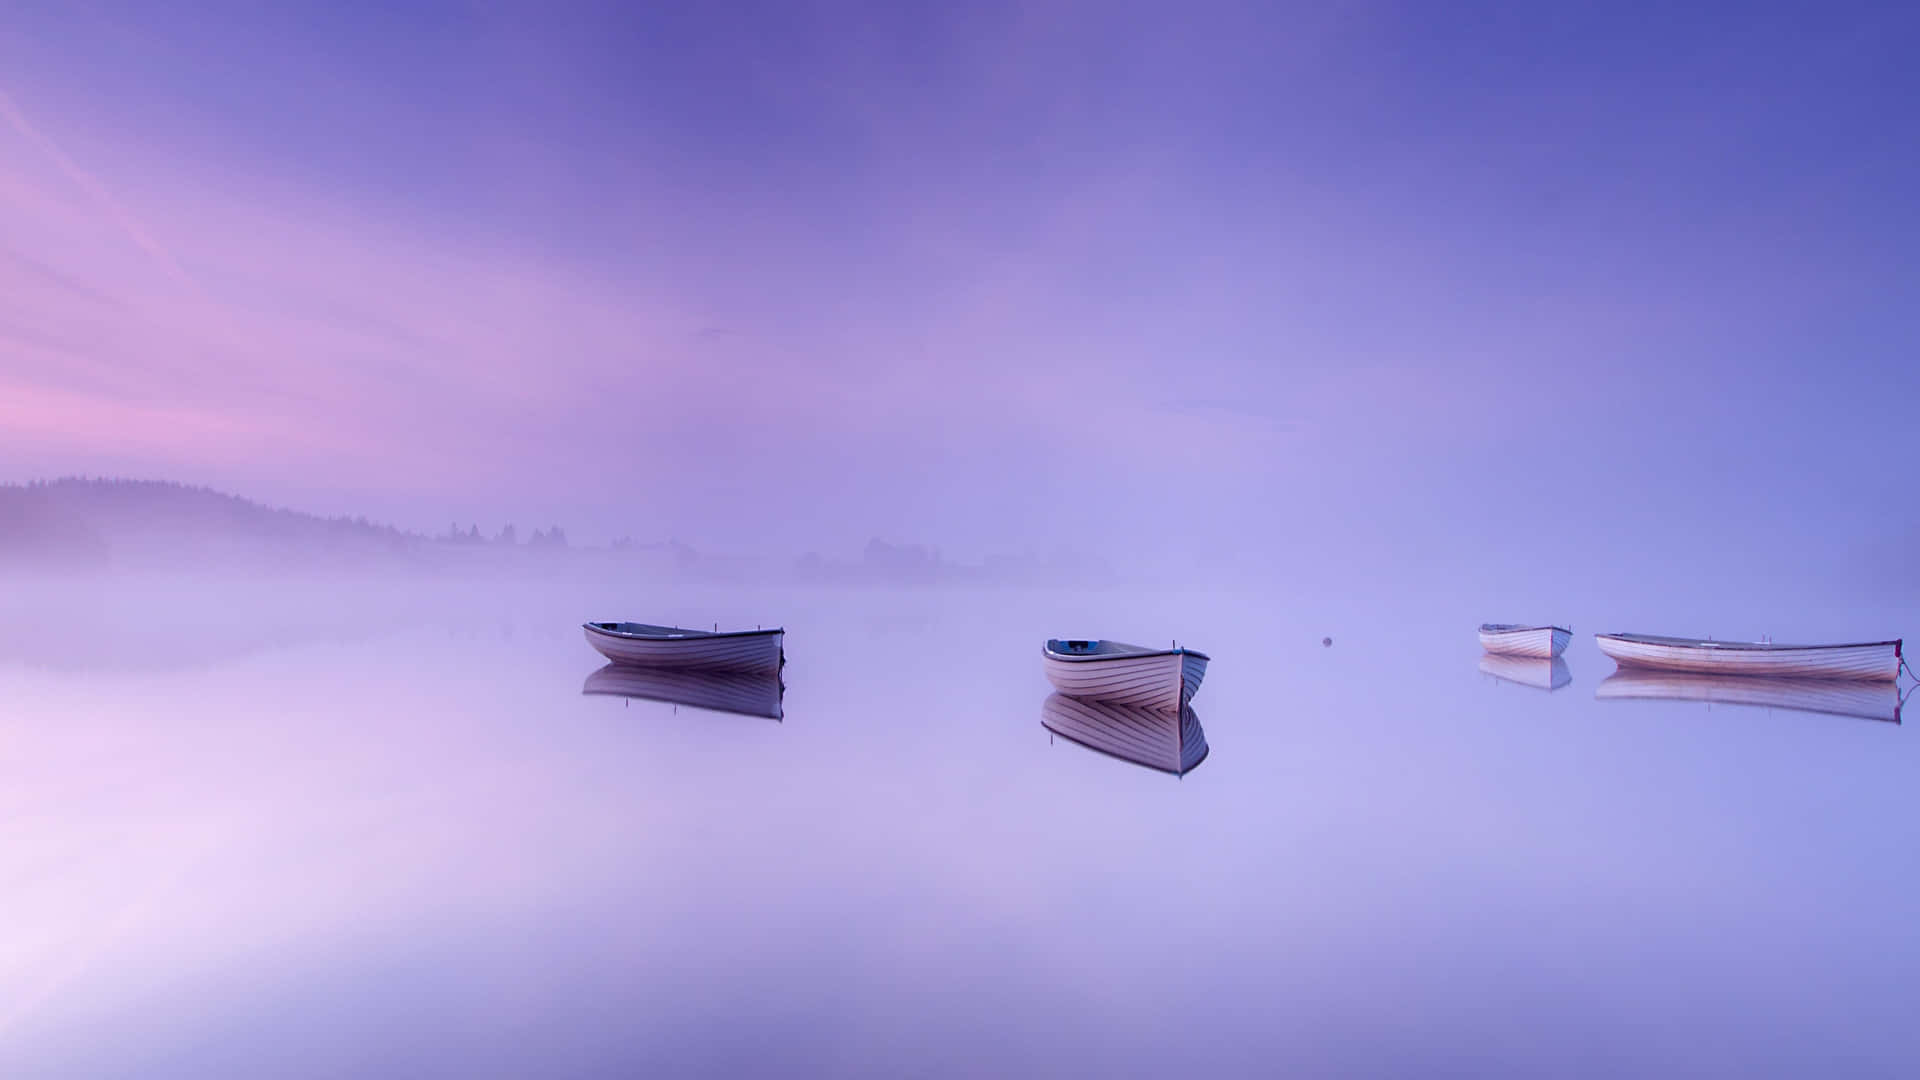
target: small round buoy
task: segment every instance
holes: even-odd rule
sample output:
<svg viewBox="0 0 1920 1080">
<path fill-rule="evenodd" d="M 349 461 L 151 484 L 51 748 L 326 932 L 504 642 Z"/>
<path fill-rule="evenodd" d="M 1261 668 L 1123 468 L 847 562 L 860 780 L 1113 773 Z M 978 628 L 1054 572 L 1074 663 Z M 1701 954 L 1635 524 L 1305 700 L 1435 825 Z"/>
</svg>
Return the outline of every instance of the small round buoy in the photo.
<svg viewBox="0 0 1920 1080">
<path fill-rule="evenodd" d="M 1322 643 L 1324 647 L 1330 647 L 1332 643 L 1332 639 L 1329 635 L 1328 637 L 1323 637 Z"/>
</svg>

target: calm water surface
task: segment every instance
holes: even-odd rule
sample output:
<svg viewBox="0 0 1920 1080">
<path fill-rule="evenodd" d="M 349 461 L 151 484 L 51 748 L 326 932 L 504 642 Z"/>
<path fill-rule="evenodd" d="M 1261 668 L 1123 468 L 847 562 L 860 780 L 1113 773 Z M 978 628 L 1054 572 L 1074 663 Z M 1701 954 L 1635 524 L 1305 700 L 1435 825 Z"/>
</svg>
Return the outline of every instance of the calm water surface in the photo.
<svg viewBox="0 0 1920 1080">
<path fill-rule="evenodd" d="M 1290 603 L 1256 591 L 1108 593 L 316 586 L 204 588 L 48 587 L 9 601 L 0 668 L 0 1076 L 21 1077 L 1204 1074 L 1485 1075 L 1915 1075 L 1920 1031 L 1909 1019 L 1920 962 L 1915 742 L 1907 725 L 1775 708 L 1595 698 L 1612 666 L 1590 642 L 1596 628 L 1789 635 L 1744 613 L 1729 626 L 1647 596 L 1612 598 L 1628 622 L 1583 625 L 1587 612 L 1481 610 L 1449 600 Z M 1195 706 L 1212 754 L 1184 777 L 1138 767 L 1049 734 L 1037 650 L 1050 633 L 1187 643 L 1215 657 Z M 575 627 L 585 617 L 786 625 L 790 660 L 781 721 L 581 691 L 601 663 Z M 1486 674 L 1472 629 L 1479 620 L 1546 616 L 1575 622 L 1564 685 L 1550 692 Z M 1808 634 L 1899 634 L 1898 610 L 1808 608 Z"/>
</svg>

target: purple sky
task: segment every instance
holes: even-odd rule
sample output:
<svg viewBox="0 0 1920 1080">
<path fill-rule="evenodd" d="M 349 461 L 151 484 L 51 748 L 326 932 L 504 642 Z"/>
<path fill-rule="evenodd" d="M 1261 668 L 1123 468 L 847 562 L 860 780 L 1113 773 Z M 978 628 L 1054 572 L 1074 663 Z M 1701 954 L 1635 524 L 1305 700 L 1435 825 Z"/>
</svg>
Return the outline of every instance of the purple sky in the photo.
<svg viewBox="0 0 1920 1080">
<path fill-rule="evenodd" d="M 580 538 L 675 535 L 718 550 L 849 553 L 871 535 L 939 543 L 958 556 L 1086 543 L 1125 557 L 1254 561 L 1290 540 L 1385 552 L 1413 534 L 1448 552 L 1509 543 L 1528 551 L 1574 529 L 1606 541 L 1762 542 L 1801 557 L 1891 549 L 1920 531 L 1913 407 L 1920 399 L 1920 140 L 1913 139 L 1920 17 L 1893 6 L 1731 4 L 1719 12 L 1539 5 L 659 5 L 462 6 L 92 4 L 15 7 L 0 26 L 0 480 L 90 472 L 181 479 L 321 512 L 367 513 L 413 527 L 561 523 Z"/>
</svg>

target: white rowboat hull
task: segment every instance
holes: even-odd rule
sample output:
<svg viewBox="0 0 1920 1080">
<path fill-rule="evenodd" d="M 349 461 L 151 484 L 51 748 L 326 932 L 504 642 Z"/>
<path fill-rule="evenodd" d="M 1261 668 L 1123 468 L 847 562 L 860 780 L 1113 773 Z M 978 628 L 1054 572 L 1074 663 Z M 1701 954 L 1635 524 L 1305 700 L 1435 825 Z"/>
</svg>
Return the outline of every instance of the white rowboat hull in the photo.
<svg viewBox="0 0 1920 1080">
<path fill-rule="evenodd" d="M 1824 646 L 1791 646 L 1766 644 L 1728 643 L 1659 638 L 1648 635 L 1596 635 L 1596 641 L 1601 651 L 1622 666 L 1707 674 L 1895 681 L 1900 667 L 1900 641 Z"/>
<path fill-rule="evenodd" d="M 1137 656 L 1119 655 L 1062 660 L 1043 653 L 1043 664 L 1048 680 L 1058 692 L 1085 700 L 1175 712 L 1188 705 L 1203 679 L 1208 662 L 1205 656 L 1185 651 L 1151 653 Z"/>
<path fill-rule="evenodd" d="M 1549 659 L 1560 656 L 1570 643 L 1571 635 L 1569 630 L 1550 626 L 1507 629 L 1482 628 L 1479 633 L 1480 642 L 1486 652 L 1498 655 L 1532 658 Z"/>
<path fill-rule="evenodd" d="M 775 630 L 691 635 L 683 637 L 636 636 L 605 631 L 588 623 L 583 629 L 588 643 L 609 660 L 617 664 L 657 668 L 691 668 L 778 672 L 783 664 L 783 631 Z"/>
</svg>

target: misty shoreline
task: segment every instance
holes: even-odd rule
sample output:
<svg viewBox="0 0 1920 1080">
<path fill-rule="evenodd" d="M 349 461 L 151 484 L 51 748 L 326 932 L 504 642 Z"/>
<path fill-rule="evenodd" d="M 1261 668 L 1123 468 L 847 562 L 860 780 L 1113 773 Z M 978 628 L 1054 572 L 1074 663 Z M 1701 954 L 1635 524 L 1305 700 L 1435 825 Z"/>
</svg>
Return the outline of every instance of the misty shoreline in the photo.
<svg viewBox="0 0 1920 1080">
<path fill-rule="evenodd" d="M 703 552 L 676 540 L 639 542 L 624 536 L 606 545 L 575 545 L 558 525 L 533 530 L 523 541 L 511 523 L 489 538 L 474 524 L 431 536 L 356 517 L 328 517 L 264 505 L 236 495 L 162 481 L 66 478 L 0 486 L 0 577 L 169 573 L 289 577 L 524 578 L 536 580 L 631 580 L 694 584 L 819 584 L 845 587 L 919 585 L 1018 586 L 1118 584 L 1119 576 L 1102 560 L 1062 553 L 1049 557 L 995 555 L 975 565 L 946 561 L 935 547 L 873 538 L 855 560 L 809 553 L 791 559 Z"/>
</svg>

